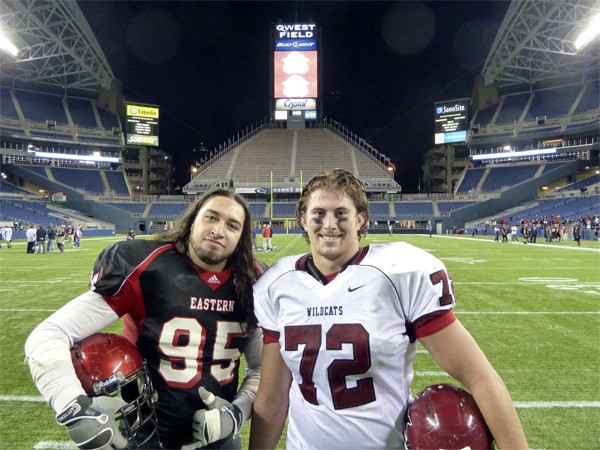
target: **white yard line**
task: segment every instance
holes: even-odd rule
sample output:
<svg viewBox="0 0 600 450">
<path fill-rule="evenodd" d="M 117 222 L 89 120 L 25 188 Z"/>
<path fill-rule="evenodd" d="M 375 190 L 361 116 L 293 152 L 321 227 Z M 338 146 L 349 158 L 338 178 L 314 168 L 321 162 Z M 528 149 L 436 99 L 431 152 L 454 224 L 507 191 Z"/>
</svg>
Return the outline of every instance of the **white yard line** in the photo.
<svg viewBox="0 0 600 450">
<path fill-rule="evenodd" d="M 566 408 L 600 408 L 600 401 L 548 401 L 544 402 L 514 402 L 515 407 L 519 409 L 543 409 Z M 0 395 L 0 402 L 46 402 L 41 396 L 20 396 Z M 444 372 L 415 372 L 415 376 L 449 376 Z"/>
</svg>

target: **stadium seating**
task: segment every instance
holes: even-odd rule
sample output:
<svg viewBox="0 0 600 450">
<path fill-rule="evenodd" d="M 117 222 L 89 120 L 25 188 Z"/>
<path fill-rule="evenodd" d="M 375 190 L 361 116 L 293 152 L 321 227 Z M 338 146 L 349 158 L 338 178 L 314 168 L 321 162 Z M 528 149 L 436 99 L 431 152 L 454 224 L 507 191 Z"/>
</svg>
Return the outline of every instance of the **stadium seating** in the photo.
<svg viewBox="0 0 600 450">
<path fill-rule="evenodd" d="M 118 196 L 126 196 L 130 195 L 125 178 L 124 172 L 120 171 L 104 171 L 109 185 L 114 194 Z"/>
<path fill-rule="evenodd" d="M 391 216 L 390 211 L 389 202 L 370 202 L 369 207 L 369 215 L 371 219 L 389 219 Z"/>
<path fill-rule="evenodd" d="M 535 92 L 525 118 L 526 121 L 534 121 L 537 117 L 544 116 L 549 118 L 561 116 L 567 114 L 583 86 L 579 85 L 566 86 L 545 90 Z"/>
<path fill-rule="evenodd" d="M 481 187 L 481 191 L 484 192 L 494 191 L 504 187 L 513 186 L 523 181 L 533 178 L 540 166 L 539 164 L 530 164 L 532 165 L 496 167 L 492 167 L 489 172 Z"/>
<path fill-rule="evenodd" d="M 144 213 L 148 203 L 134 202 L 108 202 L 109 205 L 129 212 L 136 215 L 141 215 Z"/>
<path fill-rule="evenodd" d="M 295 207 L 295 203 L 273 203 L 273 217 L 278 218 L 295 218 L 296 216 Z"/>
<path fill-rule="evenodd" d="M 118 119 L 116 115 L 108 111 L 98 108 L 97 111 L 101 121 L 102 127 L 109 130 L 113 128 L 120 127 Z"/>
<path fill-rule="evenodd" d="M 153 203 L 148 214 L 148 217 L 154 218 L 175 219 L 180 217 L 185 210 L 189 205 L 188 203 Z"/>
<path fill-rule="evenodd" d="M 438 201 L 437 204 L 440 214 L 444 215 L 461 208 L 476 203 L 471 201 Z"/>
<path fill-rule="evenodd" d="M 251 210 L 252 220 L 263 220 L 268 217 L 270 216 L 270 212 L 267 212 L 266 209 L 267 204 L 264 202 L 260 202 L 262 203 L 249 203 L 250 208 Z"/>
<path fill-rule="evenodd" d="M 37 225 L 41 224 L 47 226 L 53 222 L 49 215 L 49 211 L 44 205 L 34 202 L 22 200 L 0 200 L 0 216 L 5 220 L 15 221 L 16 220 Z"/>
<path fill-rule="evenodd" d="M 99 128 L 94 113 L 94 106 L 91 100 L 74 98 L 67 98 L 67 102 L 72 119 L 75 124 L 81 127 L 94 128 Z"/>
<path fill-rule="evenodd" d="M 44 122 L 48 120 L 52 120 L 61 125 L 68 125 L 68 120 L 62 102 L 62 97 L 49 94 L 43 94 L 38 92 L 34 92 L 15 90 L 15 94 L 25 118 L 37 122 Z"/>
<path fill-rule="evenodd" d="M 434 214 L 433 207 L 431 202 L 395 202 L 394 205 L 396 216 L 396 218 L 400 219 L 408 217 L 417 217 L 433 216 Z"/>
<path fill-rule="evenodd" d="M 485 168 L 473 168 L 467 170 L 461 183 L 456 193 L 467 193 L 476 188 L 485 172 Z"/>
<path fill-rule="evenodd" d="M 522 94 L 509 95 L 505 96 L 495 123 L 499 125 L 504 124 L 508 124 L 516 122 L 519 120 L 529 99 L 530 95 L 529 93 L 520 93 Z"/>
<path fill-rule="evenodd" d="M 571 221 L 576 221 L 581 217 L 587 217 L 597 215 L 600 203 L 600 195 L 591 195 L 589 196 L 582 196 L 575 198 L 562 198 L 541 200 L 530 206 L 511 214 L 514 220 L 542 218 L 550 219 L 553 217 L 559 217 L 561 221 L 567 219 Z M 508 220 L 507 214 L 500 214 L 501 218 Z"/>
<path fill-rule="evenodd" d="M 99 171 L 92 169 L 88 170 L 84 169 L 78 169 L 56 168 L 57 167 L 50 169 L 56 181 L 72 187 L 76 189 L 85 191 L 92 194 L 99 195 L 103 195 L 105 190 Z"/>
</svg>

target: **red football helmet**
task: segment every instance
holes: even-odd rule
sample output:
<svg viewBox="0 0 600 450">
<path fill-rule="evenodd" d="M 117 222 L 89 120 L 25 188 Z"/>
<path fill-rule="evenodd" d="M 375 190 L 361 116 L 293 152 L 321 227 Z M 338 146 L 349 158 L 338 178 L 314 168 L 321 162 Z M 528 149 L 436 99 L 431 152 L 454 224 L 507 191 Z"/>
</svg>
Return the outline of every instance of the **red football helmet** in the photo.
<svg viewBox="0 0 600 450">
<path fill-rule="evenodd" d="M 450 384 L 439 384 L 430 386 L 413 398 L 408 407 L 405 425 L 405 437 L 406 447 L 411 450 L 438 449 L 492 449 L 493 438 L 481 413 L 472 395 L 466 391 Z"/>
<path fill-rule="evenodd" d="M 71 350 L 71 356 L 75 371 L 84 389 L 89 397 L 104 396 L 120 396 L 127 404 L 117 411 L 115 418 L 119 423 L 120 430 L 128 440 L 128 448 L 143 448 L 144 444 L 156 441 L 156 428 L 157 423 L 155 411 L 156 407 L 157 395 L 153 388 L 148 370 L 145 362 L 135 345 L 125 338 L 116 334 L 96 333 L 76 343 Z"/>
</svg>

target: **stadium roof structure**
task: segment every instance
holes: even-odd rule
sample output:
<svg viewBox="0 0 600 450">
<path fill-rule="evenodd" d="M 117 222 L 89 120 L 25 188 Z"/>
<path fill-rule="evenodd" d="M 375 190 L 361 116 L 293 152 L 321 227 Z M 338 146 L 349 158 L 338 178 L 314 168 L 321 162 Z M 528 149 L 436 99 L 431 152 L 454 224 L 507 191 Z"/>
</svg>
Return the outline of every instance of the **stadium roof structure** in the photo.
<svg viewBox="0 0 600 450">
<path fill-rule="evenodd" d="M 14 85 L 19 84 L 48 86 L 65 90 L 74 90 L 93 93 L 109 87 L 114 75 L 110 66 L 85 17 L 75 1 L 49 0 L 21 0 L 17 1 L 3 1 L 0 10 L 0 32 L 20 49 L 16 57 L 0 51 L 0 76 Z"/>
<path fill-rule="evenodd" d="M 588 45 L 578 51 L 574 42 L 588 24 L 600 14 L 600 0 L 512 0 L 484 65 L 482 73 L 487 84 L 494 84 L 499 88 L 557 80 L 573 77 L 599 76 L 600 68 L 600 45 L 598 37 Z"/>
</svg>

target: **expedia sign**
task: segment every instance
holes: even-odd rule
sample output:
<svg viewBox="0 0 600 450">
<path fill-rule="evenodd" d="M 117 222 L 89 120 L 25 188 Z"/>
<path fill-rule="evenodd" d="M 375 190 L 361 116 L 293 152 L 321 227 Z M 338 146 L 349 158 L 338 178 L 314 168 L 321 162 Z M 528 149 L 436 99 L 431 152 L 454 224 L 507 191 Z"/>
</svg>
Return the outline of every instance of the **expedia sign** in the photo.
<svg viewBox="0 0 600 450">
<path fill-rule="evenodd" d="M 305 98 L 301 99 L 276 99 L 276 111 L 307 110 L 316 110 L 316 100 L 312 98 Z"/>
<path fill-rule="evenodd" d="M 275 50 L 278 51 L 304 50 L 317 50 L 316 43 L 316 39 L 279 39 L 275 41 Z"/>
<path fill-rule="evenodd" d="M 159 116 L 159 108 L 155 107 L 142 106 L 138 105 L 133 105 L 127 104 L 126 115 L 129 116 L 141 117 L 158 118 Z"/>
</svg>

